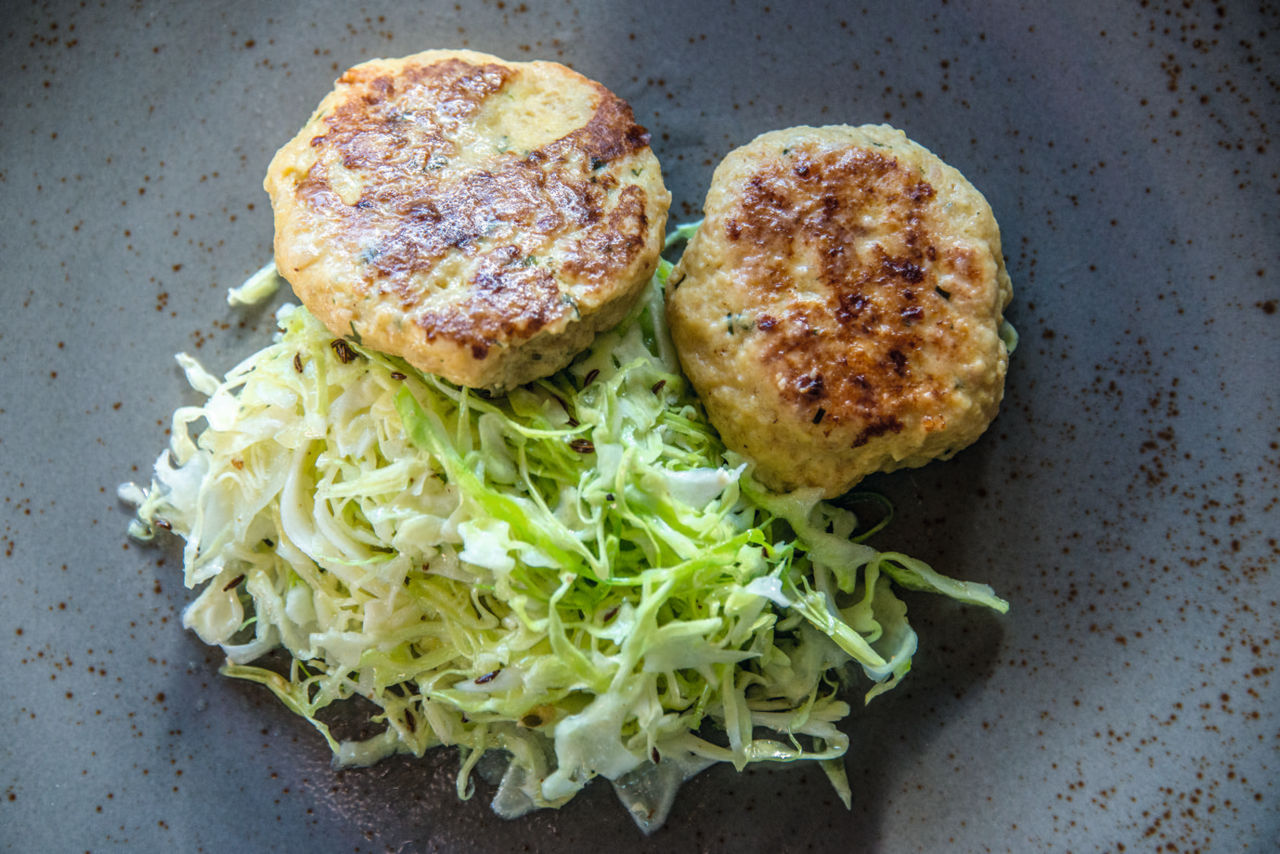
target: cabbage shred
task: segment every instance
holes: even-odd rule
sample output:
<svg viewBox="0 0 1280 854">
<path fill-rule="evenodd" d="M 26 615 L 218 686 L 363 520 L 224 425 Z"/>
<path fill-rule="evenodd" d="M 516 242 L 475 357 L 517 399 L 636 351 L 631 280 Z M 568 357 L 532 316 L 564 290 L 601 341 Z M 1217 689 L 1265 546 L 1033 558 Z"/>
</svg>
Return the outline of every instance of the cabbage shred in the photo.
<svg viewBox="0 0 1280 854">
<path fill-rule="evenodd" d="M 171 446 L 157 461 L 151 487 L 122 486 L 122 495 L 140 505 L 130 533 L 146 541 L 161 527 L 181 535 L 186 585 L 203 590 L 184 612 L 183 624 L 226 652 L 225 675 L 262 684 L 321 733 L 341 766 L 451 744 L 462 751 L 457 794 L 469 797 L 473 770 L 487 752 L 508 758 L 493 804 L 503 817 L 564 803 L 596 776 L 607 777 L 644 830 L 660 825 L 682 780 L 713 763 L 819 761 L 846 806 L 851 801 L 842 761 L 849 739 L 836 725 L 850 713 L 841 691 L 847 664 L 856 664 L 871 682 L 866 699 L 892 687 L 907 673 L 917 642 L 894 586 L 926 590 L 1004 611 L 1008 606 L 985 585 L 955 581 L 902 554 L 879 552 L 856 538 L 857 518 L 808 491 L 775 495 L 753 480 L 750 464 L 726 451 L 682 376 L 663 321 L 661 289 L 670 267 L 664 260 L 645 301 L 566 370 L 496 399 L 452 385 L 348 339 L 336 339 L 302 307 L 282 307 L 275 341 L 216 380 L 188 356 L 178 356 L 191 384 L 207 401 L 174 413 Z M 334 736 L 331 706 L 356 696 L 373 703 L 375 736 L 356 741 Z M 264 663 L 266 653 L 283 648 L 285 665 Z"/>
</svg>

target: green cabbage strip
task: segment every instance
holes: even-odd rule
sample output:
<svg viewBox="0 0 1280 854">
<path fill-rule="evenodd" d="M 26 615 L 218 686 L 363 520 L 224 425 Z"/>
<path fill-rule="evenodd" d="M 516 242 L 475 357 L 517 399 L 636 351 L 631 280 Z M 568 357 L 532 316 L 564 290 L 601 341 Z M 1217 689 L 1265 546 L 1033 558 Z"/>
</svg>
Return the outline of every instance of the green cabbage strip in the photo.
<svg viewBox="0 0 1280 854">
<path fill-rule="evenodd" d="M 184 612 L 183 624 L 227 653 L 226 675 L 261 683 L 323 734 L 340 764 L 367 764 L 395 751 L 418 755 L 439 744 L 460 748 L 459 796 L 469 796 L 471 771 L 488 750 L 510 757 L 493 805 L 504 817 L 564 803 L 595 776 L 607 777 L 644 830 L 660 825 L 681 781 L 712 763 L 819 761 L 846 805 L 851 798 L 842 760 L 849 738 L 836 726 L 849 712 L 840 690 L 842 665 L 856 663 L 872 682 L 867 700 L 905 676 L 917 643 L 893 584 L 1006 610 L 988 587 L 948 579 L 917 560 L 855 542 L 856 517 L 807 493 L 773 494 L 752 479 L 749 464 L 726 452 L 680 373 L 663 319 L 661 286 L 671 266 L 663 262 L 647 300 L 565 371 L 495 399 L 462 389 L 330 333 L 303 308 L 280 308 L 276 341 L 216 380 L 188 356 L 178 357 L 191 383 L 208 400 L 174 412 L 171 448 L 158 459 L 151 487 L 123 486 L 120 494 L 140 505 L 131 533 L 149 540 L 160 527 L 183 537 L 185 582 L 200 593 Z M 375 736 L 357 741 L 335 736 L 332 704 L 355 696 L 373 703 Z"/>
</svg>

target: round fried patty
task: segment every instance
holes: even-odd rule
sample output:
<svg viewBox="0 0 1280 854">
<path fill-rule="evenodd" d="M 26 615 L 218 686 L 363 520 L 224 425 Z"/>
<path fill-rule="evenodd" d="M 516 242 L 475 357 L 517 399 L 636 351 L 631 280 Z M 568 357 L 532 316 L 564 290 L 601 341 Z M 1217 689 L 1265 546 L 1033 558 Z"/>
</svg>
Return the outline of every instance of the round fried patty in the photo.
<svg viewBox="0 0 1280 854">
<path fill-rule="evenodd" d="M 1011 292 L 996 221 L 985 199 L 959 172 L 888 126 L 794 128 L 765 134 L 730 154 L 717 168 L 704 206 L 705 220 L 667 281 L 667 313 L 682 365 L 727 445 L 755 461 L 757 477 L 776 489 L 819 487 L 828 498 L 842 493 L 870 473 L 917 465 L 949 456 L 976 440 L 998 411 L 1009 356 L 999 334 Z"/>
<path fill-rule="evenodd" d="M 589 343 L 596 332 L 616 324 L 639 296 L 657 264 L 670 199 L 645 129 L 637 125 L 628 105 L 601 85 L 557 63 L 514 63 L 470 51 L 429 51 L 401 59 L 369 61 L 346 72 L 296 137 L 276 153 L 264 182 L 275 212 L 275 264 L 303 302 L 329 329 L 459 384 L 501 390 L 553 373 Z"/>
</svg>

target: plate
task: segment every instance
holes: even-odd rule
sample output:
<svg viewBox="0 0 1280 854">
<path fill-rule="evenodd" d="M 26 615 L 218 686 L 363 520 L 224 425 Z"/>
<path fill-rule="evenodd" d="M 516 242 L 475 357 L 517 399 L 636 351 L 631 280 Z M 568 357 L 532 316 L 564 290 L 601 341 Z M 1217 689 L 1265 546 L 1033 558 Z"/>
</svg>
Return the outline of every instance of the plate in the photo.
<svg viewBox="0 0 1280 854">
<path fill-rule="evenodd" d="M 1280 359 L 1276 171 L 1276 11 L 1235 5 L 992 3 L 821 4 L 507 3 L 42 4 L 6 15 L 0 96 L 0 277 L 7 321 L 0 329 L 0 458 L 3 468 L 0 612 L 0 844 L 11 850 L 495 851 L 568 849 L 785 851 L 1269 850 L 1280 838 L 1276 673 Z M 430 47 L 472 47 L 512 59 L 545 58 L 569 63 L 631 101 L 664 167 L 676 221 L 696 218 L 715 163 L 761 131 L 797 124 L 892 122 L 957 166 L 987 195 L 1001 223 L 1016 295 L 1009 316 L 1021 332 L 1002 415 L 980 442 L 950 462 L 873 479 L 898 510 L 880 545 L 906 551 L 953 575 L 989 582 L 1013 603 L 1005 618 L 916 593 L 907 600 L 922 643 L 911 676 L 848 721 L 853 810 L 844 810 L 817 769 L 710 771 L 689 783 L 663 830 L 643 838 L 601 783 L 563 809 L 507 823 L 489 813 L 484 784 L 469 802 L 455 798 L 453 752 L 336 773 L 321 739 L 262 690 L 217 676 L 218 657 L 179 626 L 184 591 L 176 546 L 130 543 L 116 484 L 146 478 L 175 406 L 194 401 L 170 355 L 186 350 L 220 372 L 268 340 L 271 308 L 229 309 L 224 294 L 270 257 L 271 215 L 260 183 L 271 154 L 297 130 L 343 68 L 374 56 L 399 56 Z"/>
</svg>

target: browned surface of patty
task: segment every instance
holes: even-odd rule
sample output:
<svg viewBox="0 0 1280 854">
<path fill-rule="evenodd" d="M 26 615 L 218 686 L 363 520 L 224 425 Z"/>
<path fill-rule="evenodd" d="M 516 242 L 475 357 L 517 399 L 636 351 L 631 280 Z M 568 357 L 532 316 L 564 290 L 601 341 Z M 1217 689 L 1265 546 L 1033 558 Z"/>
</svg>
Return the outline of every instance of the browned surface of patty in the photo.
<svg viewBox="0 0 1280 854">
<path fill-rule="evenodd" d="M 347 71 L 298 138 L 278 154 L 266 181 L 277 211 L 277 265 L 310 309 L 336 333 L 362 335 L 369 345 L 402 355 L 417 366 L 466 385 L 507 386 L 554 371 L 569 359 L 552 339 L 568 329 L 582 346 L 596 329 L 619 319 L 655 265 L 667 203 L 627 174 L 639 162 L 650 168 L 664 196 L 646 131 L 635 122 L 630 106 L 599 84 L 551 63 L 508 63 L 482 54 L 433 52 L 399 61 L 373 61 Z M 486 139 L 475 122 L 524 75 L 555 75 L 592 103 L 590 119 L 570 132 L 526 150 L 504 150 L 503 140 Z M 514 367 L 500 363 L 531 341 L 536 355 Z M 603 315 L 580 330 L 577 324 L 603 308 Z M 619 295 L 627 305 L 609 310 Z"/>
<path fill-rule="evenodd" d="M 829 497 L 843 492 L 867 474 L 944 458 L 973 442 L 996 414 L 1008 358 L 998 333 L 1011 288 L 1001 254 L 998 227 L 984 198 L 956 171 L 891 127 L 837 127 L 776 130 L 731 153 L 717 169 L 705 206 L 705 219 L 667 282 L 667 314 L 683 367 L 728 446 L 756 461 L 756 475 L 773 488 L 820 487 Z"/>
<path fill-rule="evenodd" d="M 755 324 L 766 341 L 761 351 L 784 398 L 819 422 L 835 425 L 852 418 L 863 424 L 854 445 L 903 427 L 897 416 L 907 402 L 943 391 L 949 380 L 911 369 L 911 355 L 925 347 L 950 347 L 946 338 L 932 335 L 927 322 L 948 311 L 948 299 L 932 283 L 937 266 L 968 279 L 971 250 L 951 249 L 938 256 L 929 202 L 935 193 L 931 185 L 895 159 L 863 149 L 797 155 L 793 163 L 773 163 L 756 171 L 725 228 L 729 239 L 737 244 L 743 279 L 768 292 L 761 299 L 779 309 L 760 315 Z M 822 301 L 779 302 L 775 296 L 789 287 L 789 271 L 799 260 L 816 264 L 816 279 L 825 290 Z M 867 258 L 851 250 L 857 238 L 873 232 L 861 222 L 865 209 L 874 205 L 879 214 L 875 229 L 881 236 Z M 877 199 L 897 199 L 894 205 L 882 205 Z"/>
</svg>

